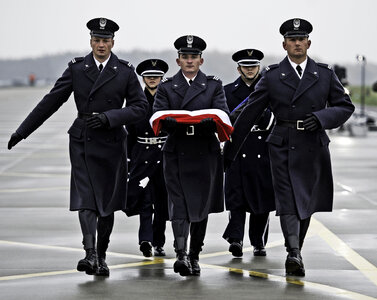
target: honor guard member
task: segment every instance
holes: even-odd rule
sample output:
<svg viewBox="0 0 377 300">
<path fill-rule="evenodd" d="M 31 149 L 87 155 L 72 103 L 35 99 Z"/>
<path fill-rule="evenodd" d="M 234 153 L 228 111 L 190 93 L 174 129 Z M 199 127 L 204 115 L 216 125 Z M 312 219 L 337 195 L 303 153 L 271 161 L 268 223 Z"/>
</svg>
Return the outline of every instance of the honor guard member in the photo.
<svg viewBox="0 0 377 300">
<path fill-rule="evenodd" d="M 246 211 L 250 213 L 249 220 L 249 236 L 250 242 L 254 247 L 253 256 L 266 256 L 265 245 L 268 239 L 269 217 L 269 212 L 275 210 L 275 205 L 268 150 L 265 141 L 270 131 L 273 120 L 273 114 L 267 109 L 258 122 L 258 125 L 253 127 L 236 158 L 235 162 L 228 168 L 225 174 L 225 200 L 226 208 L 229 212 L 229 222 L 222 237 L 230 243 L 229 251 L 235 256 L 240 258 L 243 254 L 242 250 L 246 215 Z M 228 107 L 231 112 L 231 119 L 235 119 L 237 114 L 241 111 L 242 103 L 250 94 L 261 77 L 260 73 L 260 62 L 264 56 L 262 52 L 256 49 L 244 49 L 233 54 L 232 59 L 238 64 L 237 69 L 240 75 L 234 82 L 224 86 Z"/>
<path fill-rule="evenodd" d="M 165 256 L 164 250 L 166 221 L 168 220 L 167 193 L 163 176 L 162 161 L 162 147 L 166 139 L 166 136 L 155 137 L 154 133 L 148 121 L 152 115 L 152 109 L 158 85 L 166 72 L 168 71 L 168 65 L 165 61 L 158 59 L 147 59 L 140 63 L 136 68 L 137 74 L 141 76 L 145 85 L 144 92 L 149 103 L 148 114 L 144 119 L 135 124 L 127 125 L 128 136 L 129 170 L 129 176 L 126 213 L 128 216 L 139 214 L 140 224 L 138 233 L 140 249 L 144 256 L 148 257 L 152 256 L 152 245 L 154 248 L 154 256 Z"/>
<path fill-rule="evenodd" d="M 20 141 L 26 138 L 40 126 L 67 101 L 73 92 L 78 114 L 68 131 L 71 168 L 70 211 L 78 211 L 79 219 L 83 236 L 83 243 L 86 254 L 85 258 L 79 261 L 77 267 L 77 271 L 84 271 L 88 274 L 108 276 L 109 270 L 105 261 L 106 254 L 114 221 L 114 211 L 125 209 L 126 203 L 127 179 L 127 161 L 126 132 L 123 126 L 137 121 L 146 116 L 148 103 L 132 66 L 126 61 L 120 59 L 111 51 L 114 45 L 114 33 L 120 28 L 114 21 L 104 18 L 96 18 L 89 21 L 87 25 L 91 36 L 90 43 L 92 50 L 87 56 L 73 59 L 52 89 L 37 105 L 12 135 L 8 144 L 8 149 L 12 148 Z"/>
<path fill-rule="evenodd" d="M 172 222 L 175 250 L 178 258 L 174 264 L 174 271 L 182 276 L 189 275 L 200 275 L 199 253 L 202 249 L 209 213 L 223 212 L 223 168 L 219 142 L 215 135 L 216 127 L 212 118 L 202 119 L 198 125 L 178 123 L 175 118 L 167 117 L 162 124 L 162 129 L 168 133 L 168 137 L 163 149 L 164 173 L 168 195 L 169 217 Z M 199 37 L 191 35 L 179 37 L 173 44 L 178 51 L 178 57 L 176 61 L 180 69 L 176 75 L 161 82 L 155 97 L 154 112 L 164 110 L 186 110 L 193 111 L 205 109 L 219 109 L 228 113 L 226 101 L 221 81 L 217 77 L 207 76 L 199 70 L 203 63 L 202 52 L 206 47 L 205 41 Z M 186 249 L 189 233 L 190 237 L 189 253 L 187 257 Z"/>
<path fill-rule="evenodd" d="M 309 34 L 312 30 L 312 26 L 308 21 L 297 18 L 288 20 L 281 25 L 280 32 L 284 36 L 283 47 L 287 52 L 285 59 L 278 64 L 270 66 L 259 81 L 250 97 L 249 103 L 240 114 L 235 124 L 231 142 L 225 146 L 226 164 L 230 160 L 234 160 L 246 136 L 266 107 L 270 107 L 276 119 L 275 125 L 266 141 L 269 146 L 271 166 L 277 215 L 280 216 L 280 221 L 288 254 L 285 265 L 287 275 L 305 276 L 305 271 L 301 251 L 306 233 L 309 226 L 311 215 L 316 212 L 332 210 L 333 196 L 333 182 L 329 149 L 328 145 L 330 141 L 325 130 L 338 127 L 346 121 L 353 113 L 354 107 L 349 96 L 333 71 L 328 65 L 316 62 L 306 55 L 310 45 Z"/>
</svg>

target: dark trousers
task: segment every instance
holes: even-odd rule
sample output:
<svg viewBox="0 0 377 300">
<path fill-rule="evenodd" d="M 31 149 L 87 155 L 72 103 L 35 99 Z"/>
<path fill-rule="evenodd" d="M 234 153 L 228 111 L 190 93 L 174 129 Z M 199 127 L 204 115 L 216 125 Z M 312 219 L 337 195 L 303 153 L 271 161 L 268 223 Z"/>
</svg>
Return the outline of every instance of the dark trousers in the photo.
<svg viewBox="0 0 377 300">
<path fill-rule="evenodd" d="M 201 250 L 204 244 L 204 240 L 208 221 L 208 217 L 199 222 L 194 222 L 190 223 L 187 219 L 182 219 L 172 220 L 172 226 L 174 237 L 174 247 L 176 251 L 186 250 L 188 237 L 190 232 L 190 245 L 189 249 L 191 253 L 198 255 Z"/>
<path fill-rule="evenodd" d="M 85 249 L 95 248 L 96 232 L 97 234 L 97 251 L 100 253 L 105 253 L 107 249 L 110 240 L 110 236 L 113 228 L 114 220 L 114 213 L 110 214 L 111 215 L 105 217 L 97 216 L 97 212 L 90 210 L 79 210 L 79 219 L 82 232 L 83 236 L 83 244 Z"/>
<path fill-rule="evenodd" d="M 265 246 L 267 242 L 268 238 L 269 224 L 269 213 L 258 214 L 250 213 L 249 220 L 249 237 L 251 245 L 256 247 Z M 244 235 L 245 224 L 246 216 L 246 211 L 241 209 L 230 211 L 229 216 L 229 222 L 223 235 L 223 238 L 227 240 L 230 244 L 234 241 L 243 241 Z"/>
<path fill-rule="evenodd" d="M 148 189 L 145 194 L 145 200 L 142 207 L 139 217 L 140 222 L 138 235 L 139 239 L 139 245 L 143 241 L 151 242 L 153 246 L 163 247 L 165 243 L 165 239 L 166 219 L 165 217 L 167 208 L 165 203 L 161 203 L 166 199 L 160 196 L 160 197 L 155 195 L 154 191 L 151 187 L 152 181 L 149 186 L 145 187 Z M 156 199 L 151 199 L 155 196 Z"/>
<path fill-rule="evenodd" d="M 305 237 L 309 227 L 310 223 L 310 217 L 306 219 L 301 220 L 295 215 L 280 215 L 280 222 L 282 230 L 285 240 L 285 245 L 288 252 L 292 249 L 301 249 L 303 245 Z"/>
</svg>

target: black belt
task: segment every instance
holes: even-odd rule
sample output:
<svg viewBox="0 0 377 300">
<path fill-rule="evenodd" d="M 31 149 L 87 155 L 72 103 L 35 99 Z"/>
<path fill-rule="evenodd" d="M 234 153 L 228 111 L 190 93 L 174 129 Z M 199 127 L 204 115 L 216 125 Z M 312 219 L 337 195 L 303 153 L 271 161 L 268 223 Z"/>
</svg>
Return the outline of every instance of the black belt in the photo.
<svg viewBox="0 0 377 300">
<path fill-rule="evenodd" d="M 182 124 L 178 124 L 175 133 L 177 135 L 185 135 L 190 136 L 194 135 L 199 136 L 210 136 L 214 134 L 214 132 L 207 132 L 209 131 L 204 132 L 200 126 L 201 125 L 192 125 Z"/>
<path fill-rule="evenodd" d="M 298 130 L 305 130 L 305 128 L 303 126 L 303 120 L 285 120 L 277 119 L 275 125 L 280 126 L 292 128 Z"/>
<path fill-rule="evenodd" d="M 96 114 L 98 113 L 86 113 L 78 112 L 77 114 L 77 118 L 85 120 L 91 117 Z"/>
</svg>

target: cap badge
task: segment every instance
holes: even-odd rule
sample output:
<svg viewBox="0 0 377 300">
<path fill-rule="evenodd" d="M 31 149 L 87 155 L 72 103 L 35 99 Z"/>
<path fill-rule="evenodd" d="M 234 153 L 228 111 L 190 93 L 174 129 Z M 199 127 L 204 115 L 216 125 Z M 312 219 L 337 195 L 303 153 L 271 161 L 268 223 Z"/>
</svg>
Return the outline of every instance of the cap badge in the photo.
<svg viewBox="0 0 377 300">
<path fill-rule="evenodd" d="M 188 48 L 192 48 L 193 40 L 193 36 L 192 35 L 188 35 L 187 38 L 187 46 Z"/>
<path fill-rule="evenodd" d="M 100 28 L 101 30 L 105 29 L 107 21 L 105 18 L 100 18 L 99 22 Z"/>
<path fill-rule="evenodd" d="M 152 59 L 151 62 L 151 63 L 153 67 L 156 67 L 157 63 L 157 60 L 153 61 Z"/>
<path fill-rule="evenodd" d="M 248 56 L 252 56 L 253 52 L 253 50 L 249 50 L 251 51 L 247 51 Z"/>
<path fill-rule="evenodd" d="M 300 24 L 300 19 L 294 19 L 293 22 L 294 30 L 299 30 Z"/>
</svg>

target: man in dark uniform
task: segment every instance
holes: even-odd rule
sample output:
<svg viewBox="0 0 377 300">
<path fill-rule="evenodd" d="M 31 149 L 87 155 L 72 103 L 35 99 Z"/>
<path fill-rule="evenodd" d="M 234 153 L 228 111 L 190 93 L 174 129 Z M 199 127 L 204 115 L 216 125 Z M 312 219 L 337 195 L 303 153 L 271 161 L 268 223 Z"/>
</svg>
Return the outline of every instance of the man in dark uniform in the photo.
<svg viewBox="0 0 377 300">
<path fill-rule="evenodd" d="M 70 140 L 71 179 L 70 210 L 79 212 L 79 217 L 83 238 L 83 243 L 86 254 L 85 258 L 79 261 L 77 267 L 78 271 L 84 271 L 88 274 L 108 276 L 109 272 L 105 259 L 114 220 L 114 211 L 125 209 L 127 185 L 127 163 L 126 132 L 123 125 L 135 122 L 145 117 L 148 103 L 131 64 L 123 60 L 118 59 L 116 55 L 111 52 L 114 44 L 114 32 L 120 28 L 115 22 L 104 18 L 91 19 L 87 24 L 91 35 L 90 44 L 93 51 L 85 57 L 79 57 L 72 60 L 52 89 L 38 104 L 12 135 L 8 144 L 8 149 L 12 148 L 20 141 L 26 138 L 65 103 L 73 91 L 78 114 L 72 125 L 68 131 Z M 95 243 L 96 235 L 97 230 L 97 246 Z M 122 107 L 126 99 L 126 106 Z"/>
<path fill-rule="evenodd" d="M 139 241 L 140 249 L 144 256 L 148 257 L 152 256 L 152 245 L 154 248 L 154 256 L 166 256 L 164 251 L 166 222 L 168 219 L 167 195 L 162 167 L 162 153 L 161 149 L 166 139 L 166 136 L 155 137 L 153 130 L 148 121 L 152 115 L 152 109 L 158 85 L 168 69 L 167 63 L 159 59 L 147 59 L 142 62 L 136 67 L 136 71 L 143 79 L 145 86 L 144 92 L 149 103 L 148 113 L 146 118 L 135 124 L 127 125 L 128 136 L 129 170 L 130 175 L 128 184 L 127 203 L 126 213 L 128 216 L 139 214 L 140 221 L 139 232 Z"/>
<path fill-rule="evenodd" d="M 215 134 L 216 128 L 213 118 L 204 118 L 196 125 L 179 123 L 173 117 L 166 117 L 161 128 L 169 134 L 163 149 L 164 174 L 168 193 L 169 214 L 175 239 L 174 244 L 177 255 L 177 260 L 174 264 L 174 271 L 183 275 L 200 275 L 199 253 L 202 249 L 209 213 L 222 212 L 224 208 L 223 199 L 223 172 L 222 159 L 219 142 Z M 207 76 L 199 70 L 203 62 L 202 52 L 206 47 L 205 41 L 199 37 L 191 35 L 179 37 L 173 44 L 178 51 L 177 65 L 182 69 L 174 76 L 163 80 L 158 88 L 153 108 L 154 112 L 165 110 L 182 110 L 195 111 L 205 109 L 217 109 L 227 114 L 228 110 L 224 93 L 221 82 L 217 77 Z M 189 232 L 191 237 L 188 258 L 186 251 Z"/>
<path fill-rule="evenodd" d="M 278 64 L 268 67 L 250 97 L 249 103 L 241 113 L 236 122 L 231 142 L 225 146 L 226 165 L 235 158 L 237 153 L 250 129 L 266 107 L 270 107 L 276 119 L 275 125 L 266 141 L 269 146 L 271 166 L 277 215 L 279 216 L 288 254 L 285 265 L 287 275 L 305 276 L 305 270 L 301 255 L 301 250 L 310 221 L 311 215 L 318 211 L 332 211 L 333 195 L 333 182 L 329 149 L 328 145 L 330 141 L 325 130 L 338 127 L 346 121 L 353 113 L 354 107 L 349 96 L 332 69 L 328 65 L 317 63 L 307 56 L 307 51 L 310 46 L 309 34 L 312 30 L 312 26 L 308 21 L 297 18 L 284 22 L 280 28 L 280 33 L 284 36 L 283 47 L 287 52 L 287 57 Z"/>
<path fill-rule="evenodd" d="M 256 126 L 252 129 L 244 143 L 235 161 L 225 173 L 225 197 L 226 209 L 230 211 L 229 216 L 229 222 L 222 237 L 230 243 L 229 251 L 235 256 L 240 258 L 243 254 L 242 250 L 246 215 L 246 211 L 250 213 L 249 222 L 249 236 L 250 242 L 254 247 L 253 255 L 258 256 L 266 256 L 265 244 L 268 238 L 269 216 L 269 212 L 275 210 L 275 206 L 268 150 L 267 145 L 265 141 L 269 133 L 273 120 L 273 116 L 269 110 L 266 110 Z M 259 73 L 260 69 L 260 62 L 264 56 L 262 52 L 256 49 L 244 49 L 233 54 L 232 58 L 238 65 L 237 69 L 240 75 L 235 82 L 229 84 L 224 87 L 228 106 L 231 111 L 231 119 L 233 119 L 233 114 L 237 114 L 238 109 L 236 109 L 250 94 L 261 77 Z"/>
</svg>

